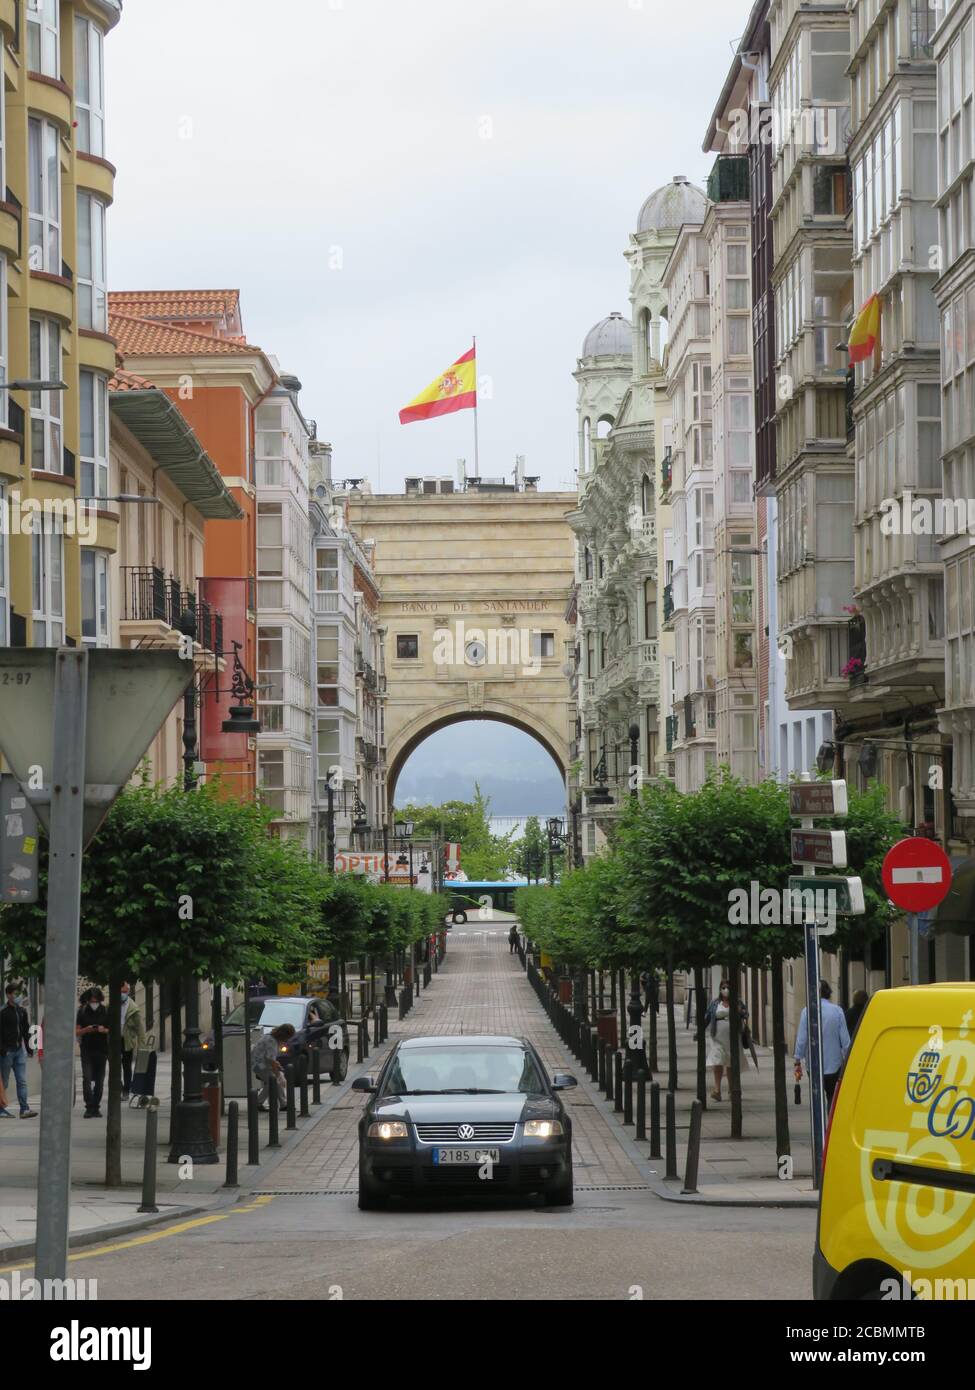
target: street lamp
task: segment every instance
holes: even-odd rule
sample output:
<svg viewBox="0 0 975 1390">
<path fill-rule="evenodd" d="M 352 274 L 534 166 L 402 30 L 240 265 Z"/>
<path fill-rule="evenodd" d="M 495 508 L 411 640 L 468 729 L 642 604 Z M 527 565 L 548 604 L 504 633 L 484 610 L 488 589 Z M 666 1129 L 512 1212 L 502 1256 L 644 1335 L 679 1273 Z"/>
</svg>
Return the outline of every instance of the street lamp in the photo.
<svg viewBox="0 0 975 1390">
<path fill-rule="evenodd" d="M 230 718 L 222 722 L 221 731 L 228 734 L 242 733 L 249 735 L 259 734 L 261 730 L 261 722 L 254 718 L 253 699 L 256 685 L 247 672 L 240 659 L 241 642 L 233 640 L 234 660 L 231 689 L 231 696 L 237 700 L 237 704 L 230 706 Z"/>
<path fill-rule="evenodd" d="M 353 834 L 363 837 L 369 832 L 369 826 L 366 817 L 366 808 L 360 797 L 356 786 L 353 797 L 353 813 L 354 817 L 351 828 Z M 364 842 L 362 848 L 366 848 Z"/>
<path fill-rule="evenodd" d="M 608 791 L 606 786 L 608 779 L 605 746 L 602 751 L 600 759 L 594 772 L 594 778 L 597 785 L 594 791 L 587 793 L 587 802 L 589 806 L 607 806 L 613 804 L 614 798 Z"/>
<path fill-rule="evenodd" d="M 553 861 L 555 856 L 564 852 L 564 824 L 562 819 L 558 817 L 551 817 L 547 821 L 548 855 L 548 875 L 550 884 L 554 883 L 554 865 Z"/>
</svg>

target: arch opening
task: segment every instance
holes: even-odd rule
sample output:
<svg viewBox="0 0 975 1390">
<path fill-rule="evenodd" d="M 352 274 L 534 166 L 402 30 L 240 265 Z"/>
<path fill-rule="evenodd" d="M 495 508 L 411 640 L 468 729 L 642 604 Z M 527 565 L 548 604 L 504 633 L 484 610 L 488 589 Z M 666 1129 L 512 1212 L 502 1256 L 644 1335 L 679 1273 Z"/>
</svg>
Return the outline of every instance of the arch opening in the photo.
<svg viewBox="0 0 975 1390">
<path fill-rule="evenodd" d="M 406 765 L 414 753 L 439 732 L 463 724 L 487 723 L 506 726 L 530 738 L 546 752 L 554 765 L 564 792 L 567 768 L 554 740 L 547 737 L 544 731 L 533 726 L 528 721 L 509 714 L 489 710 L 479 711 L 467 710 L 438 715 L 410 733 L 390 756 L 387 776 L 388 804 L 391 808 L 396 802 L 397 789 Z"/>
</svg>

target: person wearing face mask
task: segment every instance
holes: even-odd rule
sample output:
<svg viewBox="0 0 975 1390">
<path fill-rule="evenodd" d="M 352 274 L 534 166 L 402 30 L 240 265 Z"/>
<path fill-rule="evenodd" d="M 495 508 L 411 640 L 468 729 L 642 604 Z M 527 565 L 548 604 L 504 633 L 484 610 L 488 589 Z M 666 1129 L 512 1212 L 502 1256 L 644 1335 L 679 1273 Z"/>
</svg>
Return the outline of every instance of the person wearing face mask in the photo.
<svg viewBox="0 0 975 1390">
<path fill-rule="evenodd" d="M 716 1101 L 721 1101 L 721 1085 L 725 1070 L 730 1067 L 730 987 L 727 979 L 721 979 L 718 997 L 709 1004 L 704 1021 L 707 1043 L 706 1064 L 713 1068 L 714 1082 L 711 1098 Z M 743 1031 L 747 1018 L 747 1011 L 743 1002 L 739 1000 L 740 1027 Z"/>
<path fill-rule="evenodd" d="M 145 1032 L 141 1010 L 136 1003 L 128 982 L 123 982 L 121 992 L 121 1016 L 120 1039 L 122 1070 L 122 1100 L 127 1099 L 130 1093 L 134 1055 L 145 1043 Z"/>
</svg>

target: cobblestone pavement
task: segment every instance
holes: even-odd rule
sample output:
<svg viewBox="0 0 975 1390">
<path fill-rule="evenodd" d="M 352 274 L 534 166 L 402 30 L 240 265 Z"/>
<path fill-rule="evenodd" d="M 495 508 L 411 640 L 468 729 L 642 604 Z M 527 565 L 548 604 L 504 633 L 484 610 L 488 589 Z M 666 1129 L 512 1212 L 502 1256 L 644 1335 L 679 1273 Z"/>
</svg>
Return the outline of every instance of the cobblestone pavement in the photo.
<svg viewBox="0 0 975 1390">
<path fill-rule="evenodd" d="M 500 1032 L 529 1038 L 537 1048 L 550 1073 L 567 1070 L 581 1076 L 580 1063 L 567 1052 L 531 990 L 517 956 L 509 953 L 505 925 L 452 929 L 445 962 L 406 1019 L 390 1024 L 390 1038 Z M 367 1096 L 350 1092 L 275 1170 L 269 1187 L 276 1191 L 346 1191 L 357 1188 L 357 1121 Z M 635 1187 L 647 1182 L 621 1146 L 615 1130 L 581 1087 L 562 1094 L 572 1117 L 575 1177 L 578 1187 Z"/>
</svg>

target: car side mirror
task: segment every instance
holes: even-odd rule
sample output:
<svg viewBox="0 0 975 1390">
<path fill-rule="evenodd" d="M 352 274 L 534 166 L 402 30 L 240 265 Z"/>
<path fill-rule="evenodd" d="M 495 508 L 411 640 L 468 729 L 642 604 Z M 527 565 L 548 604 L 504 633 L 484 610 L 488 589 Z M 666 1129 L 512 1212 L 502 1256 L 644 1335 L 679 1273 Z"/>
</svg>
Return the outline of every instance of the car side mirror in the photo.
<svg viewBox="0 0 975 1390">
<path fill-rule="evenodd" d="M 579 1083 L 574 1075 L 567 1073 L 558 1073 L 553 1076 L 552 1081 L 552 1089 L 556 1091 L 576 1087 Z"/>
<path fill-rule="evenodd" d="M 350 1089 L 354 1091 L 374 1093 L 377 1090 L 376 1079 L 373 1075 L 366 1075 L 355 1078 Z"/>
</svg>

